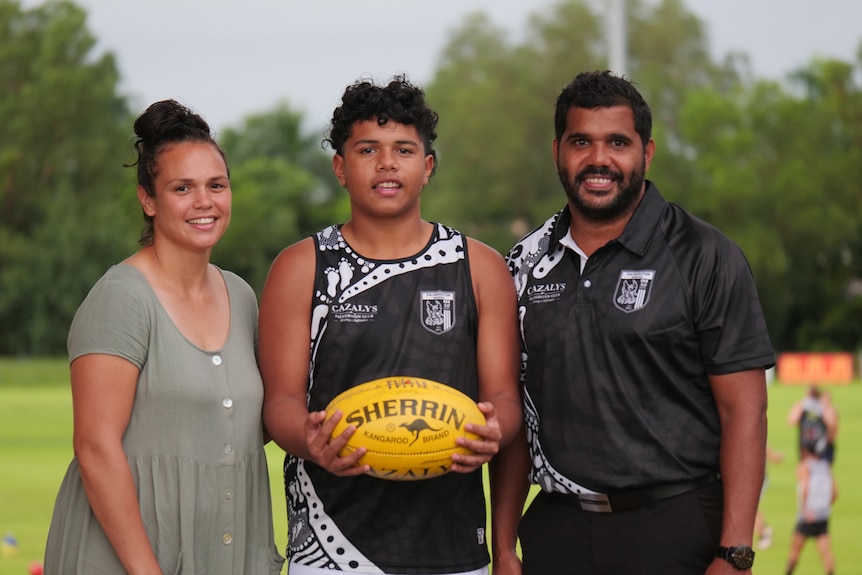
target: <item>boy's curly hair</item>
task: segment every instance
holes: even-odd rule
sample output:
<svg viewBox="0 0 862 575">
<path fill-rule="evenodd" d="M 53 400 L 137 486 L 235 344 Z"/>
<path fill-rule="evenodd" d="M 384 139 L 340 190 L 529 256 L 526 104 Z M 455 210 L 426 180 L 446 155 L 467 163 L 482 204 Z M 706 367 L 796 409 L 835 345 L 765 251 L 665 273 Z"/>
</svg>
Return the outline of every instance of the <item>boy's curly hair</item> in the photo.
<svg viewBox="0 0 862 575">
<path fill-rule="evenodd" d="M 337 154 L 342 155 L 343 147 L 350 136 L 353 125 L 358 122 L 376 120 L 379 125 L 383 126 L 391 120 L 401 124 L 414 126 L 423 141 L 425 153 L 434 156 L 433 174 L 437 166 L 436 152 L 433 148 L 433 141 L 437 138 L 436 129 L 439 116 L 426 103 L 423 90 L 409 82 L 404 75 L 397 75 L 384 87 L 367 80 L 359 81 L 348 87 L 343 94 L 341 105 L 334 110 L 328 135 L 323 141 L 329 144 Z"/>
</svg>

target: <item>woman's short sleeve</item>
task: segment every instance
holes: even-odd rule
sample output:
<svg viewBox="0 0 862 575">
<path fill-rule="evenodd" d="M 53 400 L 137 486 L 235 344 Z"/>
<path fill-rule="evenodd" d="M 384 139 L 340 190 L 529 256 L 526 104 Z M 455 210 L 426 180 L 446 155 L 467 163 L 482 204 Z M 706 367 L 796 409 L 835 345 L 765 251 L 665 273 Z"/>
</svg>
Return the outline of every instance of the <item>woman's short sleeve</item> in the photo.
<svg viewBox="0 0 862 575">
<path fill-rule="evenodd" d="M 70 363 L 80 356 L 95 353 L 119 356 L 127 359 L 140 368 L 144 365 L 147 357 L 151 320 L 150 305 L 143 289 L 145 280 L 136 269 L 123 265 L 112 268 L 95 284 L 75 314 L 70 329 L 67 341 L 67 347 Z"/>
</svg>

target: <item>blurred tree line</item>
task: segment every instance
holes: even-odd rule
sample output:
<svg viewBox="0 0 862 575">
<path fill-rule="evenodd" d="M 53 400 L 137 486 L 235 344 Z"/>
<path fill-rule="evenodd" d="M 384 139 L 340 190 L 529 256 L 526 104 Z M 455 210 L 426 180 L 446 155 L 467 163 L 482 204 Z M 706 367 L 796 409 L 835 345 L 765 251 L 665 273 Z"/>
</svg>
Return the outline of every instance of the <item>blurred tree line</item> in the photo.
<svg viewBox="0 0 862 575">
<path fill-rule="evenodd" d="M 667 197 L 720 228 L 744 248 L 754 271 L 776 350 L 857 350 L 862 349 L 862 88 L 862 43 L 854 63 L 816 59 L 781 82 L 755 78 L 744 54 L 730 54 L 715 62 L 710 55 L 705 26 L 680 0 L 628 0 L 629 72 L 653 108 L 657 154 L 648 175 Z M 133 161 L 131 125 L 137 113 L 118 91 L 119 73 L 112 53 L 96 54 L 84 11 L 71 2 L 53 2 L 25 11 L 16 0 L 0 1 L 0 355 L 63 354 L 68 324 L 82 298 L 106 269 L 134 252 L 141 218 L 134 191 L 134 169 L 121 167 Z M 588 0 L 561 0 L 550 11 L 531 17 L 526 36 L 516 44 L 483 13 L 475 13 L 449 34 L 432 81 L 425 85 L 430 104 L 440 113 L 437 147 L 441 166 L 423 195 L 424 216 L 455 226 L 504 252 L 521 236 L 565 204 L 551 157 L 555 97 L 577 72 L 608 66 L 600 3 Z M 219 135 L 230 162 L 234 201 L 232 225 L 212 257 L 219 266 L 239 272 L 259 291 L 278 250 L 329 223 L 345 220 L 349 212 L 346 197 L 331 174 L 330 153 L 320 147 L 324 131 L 304 132 L 302 115 L 285 104 L 251 117 Z"/>
</svg>

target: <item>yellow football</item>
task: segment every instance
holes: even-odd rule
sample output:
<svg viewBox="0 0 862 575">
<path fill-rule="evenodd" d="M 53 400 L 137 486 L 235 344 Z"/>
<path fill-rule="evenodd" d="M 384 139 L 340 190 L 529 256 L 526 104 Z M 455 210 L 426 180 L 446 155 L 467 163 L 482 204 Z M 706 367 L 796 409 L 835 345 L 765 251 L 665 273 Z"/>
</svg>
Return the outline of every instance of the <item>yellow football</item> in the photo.
<svg viewBox="0 0 862 575">
<path fill-rule="evenodd" d="M 336 396 L 326 408 L 328 419 L 338 409 L 344 414 L 333 431 L 333 437 L 340 435 L 348 426 L 353 425 L 357 430 L 339 454 L 344 456 L 363 446 L 367 451 L 358 463 L 370 465 L 369 475 L 385 479 L 402 481 L 426 479 L 446 474 L 451 470 L 451 454 L 470 452 L 456 445 L 456 438 L 460 436 L 477 439 L 477 435 L 464 431 L 465 423 L 486 425 L 485 417 L 472 399 L 462 392 L 442 383 L 417 377 L 391 376 L 360 384 Z"/>
</svg>

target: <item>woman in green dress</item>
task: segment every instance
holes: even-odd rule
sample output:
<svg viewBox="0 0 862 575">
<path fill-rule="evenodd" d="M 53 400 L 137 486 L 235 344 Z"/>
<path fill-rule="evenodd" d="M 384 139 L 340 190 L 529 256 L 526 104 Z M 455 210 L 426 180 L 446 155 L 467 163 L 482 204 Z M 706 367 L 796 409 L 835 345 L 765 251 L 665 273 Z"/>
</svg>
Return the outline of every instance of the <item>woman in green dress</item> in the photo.
<svg viewBox="0 0 862 575">
<path fill-rule="evenodd" d="M 46 575 L 97 574 L 279 574 L 283 561 L 274 545 L 270 496 L 261 413 L 263 389 L 256 362 L 257 300 L 246 281 L 209 263 L 211 252 L 228 227 L 232 208 L 228 165 L 205 120 L 171 99 L 152 105 L 135 121 L 138 183 L 137 194 L 146 220 L 140 250 L 108 270 L 92 289 L 73 319 L 68 339 L 74 419 L 74 455 L 58 494 L 46 547 L 45 568 Z"/>
</svg>

